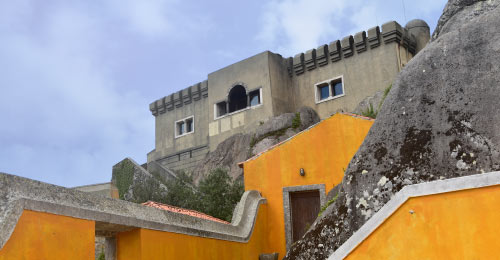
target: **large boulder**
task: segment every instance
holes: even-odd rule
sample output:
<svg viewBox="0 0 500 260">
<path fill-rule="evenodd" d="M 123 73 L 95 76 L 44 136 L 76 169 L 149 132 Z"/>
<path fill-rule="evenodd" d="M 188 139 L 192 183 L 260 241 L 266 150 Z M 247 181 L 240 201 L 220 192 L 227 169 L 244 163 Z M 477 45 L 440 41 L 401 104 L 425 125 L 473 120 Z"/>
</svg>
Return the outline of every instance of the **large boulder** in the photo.
<svg viewBox="0 0 500 260">
<path fill-rule="evenodd" d="M 375 122 L 361 147 L 348 166 L 343 180 L 338 198 L 301 240 L 292 246 L 284 259 L 325 259 L 355 232 L 397 192 L 405 185 L 500 170 L 500 75 L 500 1 L 449 0 L 441 17 L 431 42 L 411 60 L 397 78 Z"/>
</svg>

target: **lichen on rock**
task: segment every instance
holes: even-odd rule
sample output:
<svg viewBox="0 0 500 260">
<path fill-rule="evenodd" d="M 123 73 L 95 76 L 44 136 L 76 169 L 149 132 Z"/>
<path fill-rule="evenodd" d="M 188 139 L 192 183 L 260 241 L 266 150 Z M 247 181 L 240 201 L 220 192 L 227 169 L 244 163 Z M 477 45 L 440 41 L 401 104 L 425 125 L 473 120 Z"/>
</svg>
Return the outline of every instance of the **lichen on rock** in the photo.
<svg viewBox="0 0 500 260">
<path fill-rule="evenodd" d="M 395 80 L 392 89 L 367 137 L 347 168 L 338 198 L 320 217 L 302 239 L 295 242 L 284 259 L 326 259 L 368 220 L 366 216 L 374 214 L 398 192 L 403 186 L 436 180 L 500 170 L 500 103 L 500 62 L 500 1 L 449 0 L 435 30 L 432 41 L 408 63 Z"/>
</svg>

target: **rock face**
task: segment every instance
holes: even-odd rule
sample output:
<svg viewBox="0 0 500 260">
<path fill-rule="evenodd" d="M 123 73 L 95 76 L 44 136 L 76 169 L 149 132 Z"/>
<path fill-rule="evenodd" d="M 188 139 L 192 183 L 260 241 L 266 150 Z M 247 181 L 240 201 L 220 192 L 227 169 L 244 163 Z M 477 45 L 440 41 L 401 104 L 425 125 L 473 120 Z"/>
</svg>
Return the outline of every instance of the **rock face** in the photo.
<svg viewBox="0 0 500 260">
<path fill-rule="evenodd" d="M 313 109 L 307 107 L 303 107 L 296 113 L 287 113 L 272 118 L 263 124 L 256 130 L 255 134 L 235 134 L 218 145 L 215 151 L 209 153 L 206 157 L 195 169 L 192 173 L 193 179 L 196 184 L 213 169 L 220 168 L 225 169 L 234 180 L 242 177 L 242 170 L 237 164 L 246 160 L 252 156 L 266 150 L 270 147 L 294 135 L 312 125 L 320 121 L 319 117 Z"/>
<path fill-rule="evenodd" d="M 359 115 L 362 115 L 372 107 L 376 112 L 378 112 L 383 102 L 384 98 L 384 91 L 378 91 L 372 96 L 367 97 L 361 101 L 352 113 Z"/>
<path fill-rule="evenodd" d="M 440 19 L 431 43 L 414 58 L 407 65 L 397 78 L 369 134 L 349 165 L 342 183 L 338 199 L 326 211 L 301 240 L 294 244 L 284 259 L 325 259 L 355 232 L 397 192 L 405 185 L 500 170 L 500 62 L 500 1 L 449 0 Z"/>
</svg>

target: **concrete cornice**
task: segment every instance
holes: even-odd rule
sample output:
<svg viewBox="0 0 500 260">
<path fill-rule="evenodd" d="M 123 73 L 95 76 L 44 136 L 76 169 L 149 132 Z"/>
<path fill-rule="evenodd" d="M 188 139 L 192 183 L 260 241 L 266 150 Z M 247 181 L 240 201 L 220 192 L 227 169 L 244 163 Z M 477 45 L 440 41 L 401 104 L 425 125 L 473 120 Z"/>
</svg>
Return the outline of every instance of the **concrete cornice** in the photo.
<svg viewBox="0 0 500 260">
<path fill-rule="evenodd" d="M 158 209 L 116 199 L 106 198 L 83 192 L 4 173 L 0 173 L 0 250 L 5 245 L 13 231 L 24 209 L 95 221 L 97 234 L 107 235 L 136 228 L 142 228 L 231 241 L 244 243 L 248 241 L 252 233 L 260 205 L 267 202 L 257 191 L 249 191 L 245 192 L 234 214 L 235 216 L 231 225 L 211 221 L 177 213 Z"/>
<path fill-rule="evenodd" d="M 417 184 L 404 187 L 357 231 L 327 259 L 330 260 L 338 260 L 343 259 L 346 257 L 384 222 L 410 198 L 415 197 L 438 194 L 457 191 L 500 185 L 500 172 L 498 171 L 494 172 L 467 176 L 418 184 Z"/>
</svg>

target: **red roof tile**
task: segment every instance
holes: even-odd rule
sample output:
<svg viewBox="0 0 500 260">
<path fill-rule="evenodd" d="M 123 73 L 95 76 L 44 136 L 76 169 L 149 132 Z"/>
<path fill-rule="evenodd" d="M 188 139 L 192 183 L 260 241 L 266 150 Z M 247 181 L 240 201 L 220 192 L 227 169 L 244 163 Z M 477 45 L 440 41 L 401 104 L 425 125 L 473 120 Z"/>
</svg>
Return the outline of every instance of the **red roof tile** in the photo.
<svg viewBox="0 0 500 260">
<path fill-rule="evenodd" d="M 178 213 L 195 217 L 208 220 L 217 222 L 225 224 L 232 224 L 228 222 L 200 212 L 193 210 L 186 209 L 173 206 L 156 202 L 152 201 L 151 201 L 146 202 L 141 204 L 143 205 L 159 209 Z"/>
</svg>

